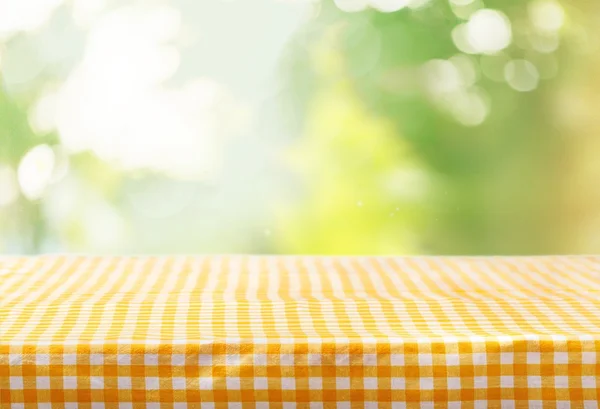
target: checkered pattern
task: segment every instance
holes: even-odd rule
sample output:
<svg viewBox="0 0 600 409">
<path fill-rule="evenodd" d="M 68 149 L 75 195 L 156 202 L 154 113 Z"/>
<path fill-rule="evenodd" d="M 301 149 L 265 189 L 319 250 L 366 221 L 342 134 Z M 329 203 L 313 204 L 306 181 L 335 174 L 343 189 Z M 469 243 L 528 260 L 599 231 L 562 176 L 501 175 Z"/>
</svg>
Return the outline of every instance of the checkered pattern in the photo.
<svg viewBox="0 0 600 409">
<path fill-rule="evenodd" d="M 466 257 L 120 257 L 112 258 L 46 256 L 29 258 L 0 257 L 0 409 L 67 408 L 89 409 L 164 408 L 232 409 L 483 408 L 598 408 L 600 376 L 600 257 L 516 257 L 488 258 Z"/>
</svg>

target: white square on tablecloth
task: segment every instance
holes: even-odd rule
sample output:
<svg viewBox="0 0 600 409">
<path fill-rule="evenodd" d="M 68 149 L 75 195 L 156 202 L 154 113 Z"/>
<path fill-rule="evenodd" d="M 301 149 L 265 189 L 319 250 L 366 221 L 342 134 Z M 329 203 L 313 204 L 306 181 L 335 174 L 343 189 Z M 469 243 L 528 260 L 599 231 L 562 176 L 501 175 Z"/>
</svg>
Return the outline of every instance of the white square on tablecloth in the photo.
<svg viewBox="0 0 600 409">
<path fill-rule="evenodd" d="M 117 364 L 120 365 L 124 365 L 126 366 L 131 365 L 131 355 L 129 354 L 118 354 L 117 357 Z"/>
<path fill-rule="evenodd" d="M 322 378 L 318 377 L 309 377 L 309 388 L 312 390 L 321 390 L 322 388 Z"/>
<path fill-rule="evenodd" d="M 202 366 L 211 366 L 213 361 L 212 356 L 211 354 L 199 354 L 198 359 L 199 365 Z"/>
<path fill-rule="evenodd" d="M 118 388 L 124 390 L 128 390 L 132 389 L 132 381 L 131 377 L 118 377 Z"/>
<path fill-rule="evenodd" d="M 488 401 L 486 400 L 476 400 L 474 403 L 475 409 L 487 409 L 488 407 Z"/>
<path fill-rule="evenodd" d="M 394 390 L 404 390 L 406 386 L 405 383 L 405 378 L 399 377 L 394 377 L 392 378 L 391 379 L 391 389 Z"/>
<path fill-rule="evenodd" d="M 154 366 L 158 365 L 158 354 L 145 354 L 144 357 L 144 364 L 148 366 Z"/>
<path fill-rule="evenodd" d="M 568 353 L 566 352 L 555 352 L 554 355 L 554 363 L 557 364 L 568 364 L 569 360 L 568 359 Z"/>
<path fill-rule="evenodd" d="M 172 380 L 173 389 L 176 390 L 185 390 L 186 388 L 186 378 L 184 377 L 173 377 Z"/>
<path fill-rule="evenodd" d="M 264 390 L 268 389 L 268 378 L 264 377 L 255 377 L 254 380 L 254 388 L 258 390 Z"/>
<path fill-rule="evenodd" d="M 281 380 L 281 389 L 284 390 L 295 390 L 295 378 L 291 377 L 282 377 Z"/>
<path fill-rule="evenodd" d="M 201 377 L 199 381 L 199 389 L 204 390 L 211 390 L 213 386 L 213 381 L 212 377 Z"/>
<path fill-rule="evenodd" d="M 461 382 L 460 377 L 448 377 L 447 380 L 447 389 L 450 390 L 457 390 L 461 388 Z"/>
<path fill-rule="evenodd" d="M 556 388 L 561 388 L 559 389 L 568 388 L 569 386 L 569 380 L 568 376 L 554 376 L 555 389 Z"/>
<path fill-rule="evenodd" d="M 39 376 L 37 377 L 36 378 L 36 387 L 39 389 L 43 389 L 45 390 L 50 389 L 50 378 L 47 376 Z"/>
<path fill-rule="evenodd" d="M 476 376 L 478 377 L 474 377 L 474 388 L 476 389 L 483 388 L 487 388 L 487 376 Z"/>
<path fill-rule="evenodd" d="M 49 354 L 36 354 L 36 358 L 35 361 L 36 365 L 49 365 L 50 363 L 50 358 Z"/>
<path fill-rule="evenodd" d="M 349 389 L 350 387 L 350 379 L 347 377 L 340 377 L 336 378 L 336 388 L 339 389 Z"/>
<path fill-rule="evenodd" d="M 514 358 L 514 354 L 510 352 L 503 352 L 500 354 L 501 360 L 501 364 L 513 364 Z"/>
<path fill-rule="evenodd" d="M 527 363 L 530 364 L 538 364 L 540 363 L 541 355 L 539 352 L 527 352 Z"/>
<path fill-rule="evenodd" d="M 90 388 L 93 389 L 104 389 L 105 385 L 104 384 L 104 379 L 103 377 L 95 376 L 91 376 L 90 379 Z"/>
<path fill-rule="evenodd" d="M 420 353 L 419 352 L 418 357 L 419 366 L 432 366 L 433 363 L 432 354 L 428 353 Z"/>
<path fill-rule="evenodd" d="M 280 365 L 285 366 L 290 366 L 294 365 L 295 359 L 295 358 L 294 354 L 281 354 L 280 357 Z"/>
<path fill-rule="evenodd" d="M 171 359 L 171 364 L 174 366 L 181 366 L 185 365 L 185 354 L 172 354 Z"/>
<path fill-rule="evenodd" d="M 18 366 L 22 365 L 23 361 L 23 355 L 21 354 L 9 354 L 9 365 L 14 366 Z"/>
<path fill-rule="evenodd" d="M 527 384 L 529 388 L 541 388 L 542 385 L 541 376 L 527 376 Z"/>
<path fill-rule="evenodd" d="M 363 357 L 363 365 L 366 366 L 377 366 L 377 354 L 364 354 Z"/>
<path fill-rule="evenodd" d="M 227 377 L 226 379 L 226 383 L 227 389 L 232 390 L 240 390 L 241 388 L 241 382 L 239 377 Z"/>
<path fill-rule="evenodd" d="M 479 366 L 488 364 L 487 363 L 487 357 L 486 353 L 478 352 L 472 354 L 473 365 Z"/>
<path fill-rule="evenodd" d="M 405 354 L 391 354 L 390 356 L 390 360 L 392 365 L 397 365 L 401 366 L 405 364 L 404 355 Z"/>
<path fill-rule="evenodd" d="M 63 385 L 64 389 L 77 389 L 78 386 L 77 381 L 77 377 L 75 376 L 64 376 L 63 379 Z"/>
<path fill-rule="evenodd" d="M 157 377 L 146 377 L 145 380 L 146 389 L 151 390 L 159 390 L 160 388 L 159 378 Z"/>
<path fill-rule="evenodd" d="M 93 353 L 91 354 L 90 355 L 90 365 L 103 365 L 104 363 L 104 356 L 103 354 Z"/>
<path fill-rule="evenodd" d="M 433 388 L 433 378 L 431 377 L 424 377 L 420 378 L 420 389 L 423 390 L 432 390 Z"/>
<path fill-rule="evenodd" d="M 596 362 L 596 353 L 594 352 L 582 352 L 582 363 L 585 364 L 595 364 Z"/>
<path fill-rule="evenodd" d="M 265 354 L 255 354 L 254 357 L 254 365 L 257 366 L 266 366 L 267 364 L 267 355 Z"/>
<path fill-rule="evenodd" d="M 585 388 L 596 388 L 597 386 L 597 378 L 593 376 L 582 376 L 582 387 Z"/>
<path fill-rule="evenodd" d="M 321 365 L 321 354 L 315 353 L 309 353 L 308 356 L 308 364 L 311 365 Z"/>
<path fill-rule="evenodd" d="M 450 354 L 446 354 L 446 365 L 449 366 L 458 366 L 460 363 L 460 359 L 458 354 L 456 353 L 448 353 Z"/>
<path fill-rule="evenodd" d="M 239 366 L 240 364 L 240 355 L 238 354 L 227 354 L 226 356 L 225 363 L 226 365 L 233 366 Z"/>
<path fill-rule="evenodd" d="M 376 390 L 378 386 L 378 381 L 376 377 L 366 377 L 363 379 L 364 385 L 364 389 L 367 390 Z"/>
</svg>

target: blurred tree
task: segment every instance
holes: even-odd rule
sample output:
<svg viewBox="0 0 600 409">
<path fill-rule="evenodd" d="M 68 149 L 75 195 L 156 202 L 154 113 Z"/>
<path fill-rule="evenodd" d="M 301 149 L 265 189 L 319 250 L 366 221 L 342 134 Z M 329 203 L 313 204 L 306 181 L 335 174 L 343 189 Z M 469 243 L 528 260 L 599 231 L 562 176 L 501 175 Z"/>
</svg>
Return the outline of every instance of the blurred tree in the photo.
<svg viewBox="0 0 600 409">
<path fill-rule="evenodd" d="M 537 254 L 569 251 L 569 244 L 561 236 L 562 192 L 558 185 L 562 179 L 564 154 L 564 137 L 553 120 L 556 91 L 564 80 L 570 55 L 560 51 L 539 50 L 534 38 L 531 17 L 534 2 L 486 2 L 486 7 L 500 11 L 485 12 L 479 16 L 511 19 L 513 40 L 502 52 L 461 52 L 457 32 L 484 4 L 480 2 L 452 2 L 433 0 L 427 3 L 390 13 L 383 13 L 372 9 L 353 13 L 342 12 L 332 1 L 324 1 L 319 17 L 298 38 L 299 49 L 319 49 L 334 27 L 337 35 L 328 54 L 339 70 L 329 75 L 329 82 L 320 80 L 323 75 L 314 59 L 293 60 L 292 81 L 311 86 L 312 93 L 303 90 L 298 110 L 306 110 L 306 119 L 298 145 L 305 147 L 303 159 L 312 158 L 309 167 L 335 169 L 346 176 L 329 183 L 324 182 L 325 172 L 301 172 L 308 200 L 295 206 L 299 216 L 292 214 L 282 227 L 285 231 L 289 224 L 300 226 L 296 236 L 304 239 L 292 249 L 311 248 L 318 252 L 337 252 L 343 248 L 353 252 L 405 252 L 402 237 L 413 236 L 415 246 L 408 251 L 450 254 Z M 418 207 L 398 200 L 400 224 L 386 220 L 389 195 L 375 180 L 396 164 L 401 166 L 405 159 L 391 154 L 396 150 L 410 152 L 410 160 L 427 172 L 431 188 Z M 376 231 L 394 231 L 398 240 L 373 241 L 371 234 L 361 235 L 363 220 L 355 214 L 348 215 L 343 223 L 335 221 L 336 211 L 306 216 L 306 206 L 330 200 L 342 209 L 354 203 L 355 197 L 337 192 L 352 191 L 356 180 L 362 181 L 371 201 L 377 203 L 366 224 Z M 495 46 L 494 26 L 483 24 L 483 32 L 474 41 L 484 42 L 479 46 Z M 377 143 L 383 139 L 381 149 L 389 153 L 383 158 L 369 155 L 362 144 Z M 335 114 L 353 101 L 360 107 L 344 116 Z M 353 149 L 358 167 L 348 166 L 346 150 Z M 325 141 L 332 137 L 330 129 L 336 129 L 336 150 Z M 348 234 L 355 238 L 351 249 L 344 243 Z M 316 247 L 313 242 L 315 235 L 326 238 Z M 386 124 L 383 128 L 372 128 L 373 121 Z M 424 223 L 412 223 L 415 215 Z M 558 75 L 550 68 L 560 66 Z M 322 104 L 324 92 L 329 100 Z"/>
<path fill-rule="evenodd" d="M 383 252 L 394 253 L 410 253 L 417 249 L 414 232 L 419 224 L 422 212 L 418 205 L 424 196 L 424 170 L 401 139 L 394 138 L 393 122 L 370 111 L 354 92 L 352 80 L 344 75 L 348 65 L 336 47 L 343 29 L 339 24 L 329 28 L 308 56 L 315 74 L 316 90 L 306 111 L 306 126 L 302 137 L 290 154 L 290 163 L 304 178 L 309 195 L 294 199 L 296 206 L 290 213 L 282 207 L 276 235 L 279 239 L 276 246 L 285 252 L 304 253 L 333 253 L 342 254 Z"/>
</svg>

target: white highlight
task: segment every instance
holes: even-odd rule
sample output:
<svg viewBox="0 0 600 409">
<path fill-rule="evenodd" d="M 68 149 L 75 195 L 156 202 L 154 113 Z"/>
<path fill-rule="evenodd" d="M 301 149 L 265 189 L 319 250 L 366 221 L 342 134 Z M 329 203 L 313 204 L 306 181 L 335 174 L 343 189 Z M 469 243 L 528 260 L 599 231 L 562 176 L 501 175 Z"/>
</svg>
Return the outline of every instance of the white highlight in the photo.
<svg viewBox="0 0 600 409">
<path fill-rule="evenodd" d="M 335 5 L 341 10 L 347 12 L 356 12 L 361 11 L 367 8 L 369 4 L 368 0 L 334 0 Z"/>
<path fill-rule="evenodd" d="M 42 26 L 49 19 L 53 12 L 62 2 L 62 0 L 6 0 L 0 2 L 0 38 L 7 38 L 22 31 L 32 31 Z"/>
<path fill-rule="evenodd" d="M 463 54 L 459 54 L 447 60 L 432 60 L 426 63 L 423 67 L 425 86 L 432 101 L 442 110 L 453 116 L 456 121 L 466 126 L 477 126 L 484 122 L 490 111 L 489 97 L 484 90 L 474 86 L 478 76 L 478 72 L 471 57 Z"/>
<path fill-rule="evenodd" d="M 42 197 L 48 185 L 51 183 L 55 165 L 55 158 L 54 151 L 49 146 L 45 145 L 39 145 L 29 150 L 21 160 L 18 169 L 18 179 L 21 190 L 24 196 L 31 200 L 35 200 Z"/>
<path fill-rule="evenodd" d="M 92 28 L 84 59 L 58 93 L 57 102 L 56 126 L 64 146 L 72 153 L 90 149 L 102 159 L 116 164 L 126 170 L 151 169 L 169 174 L 174 177 L 203 179 L 212 175 L 218 165 L 222 132 L 242 116 L 228 93 L 217 83 L 208 79 L 195 79 L 176 88 L 167 88 L 163 82 L 172 76 L 179 64 L 179 53 L 170 43 L 178 35 L 180 28 L 180 14 L 170 7 L 140 8 L 136 7 L 121 8 L 102 17 Z"/>
<path fill-rule="evenodd" d="M 466 25 L 466 37 L 468 42 L 475 52 L 480 53 L 495 53 L 502 50 L 510 45 L 512 37 L 510 20 L 500 11 L 489 9 L 484 9 L 474 12 Z"/>
<path fill-rule="evenodd" d="M 0 165 L 0 207 L 8 206 L 14 202 L 18 197 L 19 193 L 16 175 L 15 171 L 11 167 L 7 165 Z"/>
<path fill-rule="evenodd" d="M 562 7 L 558 2 L 551 0 L 537 0 L 530 3 L 528 9 L 529 16 L 532 23 L 538 30 L 545 31 L 557 31 L 564 25 L 565 14 Z"/>
<path fill-rule="evenodd" d="M 415 9 L 425 5 L 431 0 L 334 0 L 335 5 L 341 10 L 345 12 L 357 12 L 362 11 L 370 7 L 380 12 L 389 13 L 398 11 L 407 7 Z"/>
<path fill-rule="evenodd" d="M 506 64 L 504 72 L 507 83 L 514 89 L 521 92 L 528 92 L 537 88 L 539 81 L 539 73 L 536 67 L 530 62 L 526 60 L 512 60 Z"/>
</svg>

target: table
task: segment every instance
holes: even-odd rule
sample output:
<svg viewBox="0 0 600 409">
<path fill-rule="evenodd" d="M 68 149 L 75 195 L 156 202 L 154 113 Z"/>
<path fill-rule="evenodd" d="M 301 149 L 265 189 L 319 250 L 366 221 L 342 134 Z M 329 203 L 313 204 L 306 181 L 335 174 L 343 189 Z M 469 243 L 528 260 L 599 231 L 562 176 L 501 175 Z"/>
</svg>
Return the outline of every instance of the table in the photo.
<svg viewBox="0 0 600 409">
<path fill-rule="evenodd" d="M 600 257 L 324 257 L 302 256 L 107 257 L 47 255 L 36 257 L 0 257 L 0 399 L 2 409 L 64 408 L 93 409 L 158 408 L 239 409 L 280 408 L 284 409 L 429 408 L 597 408 L 600 374 Z"/>
</svg>

